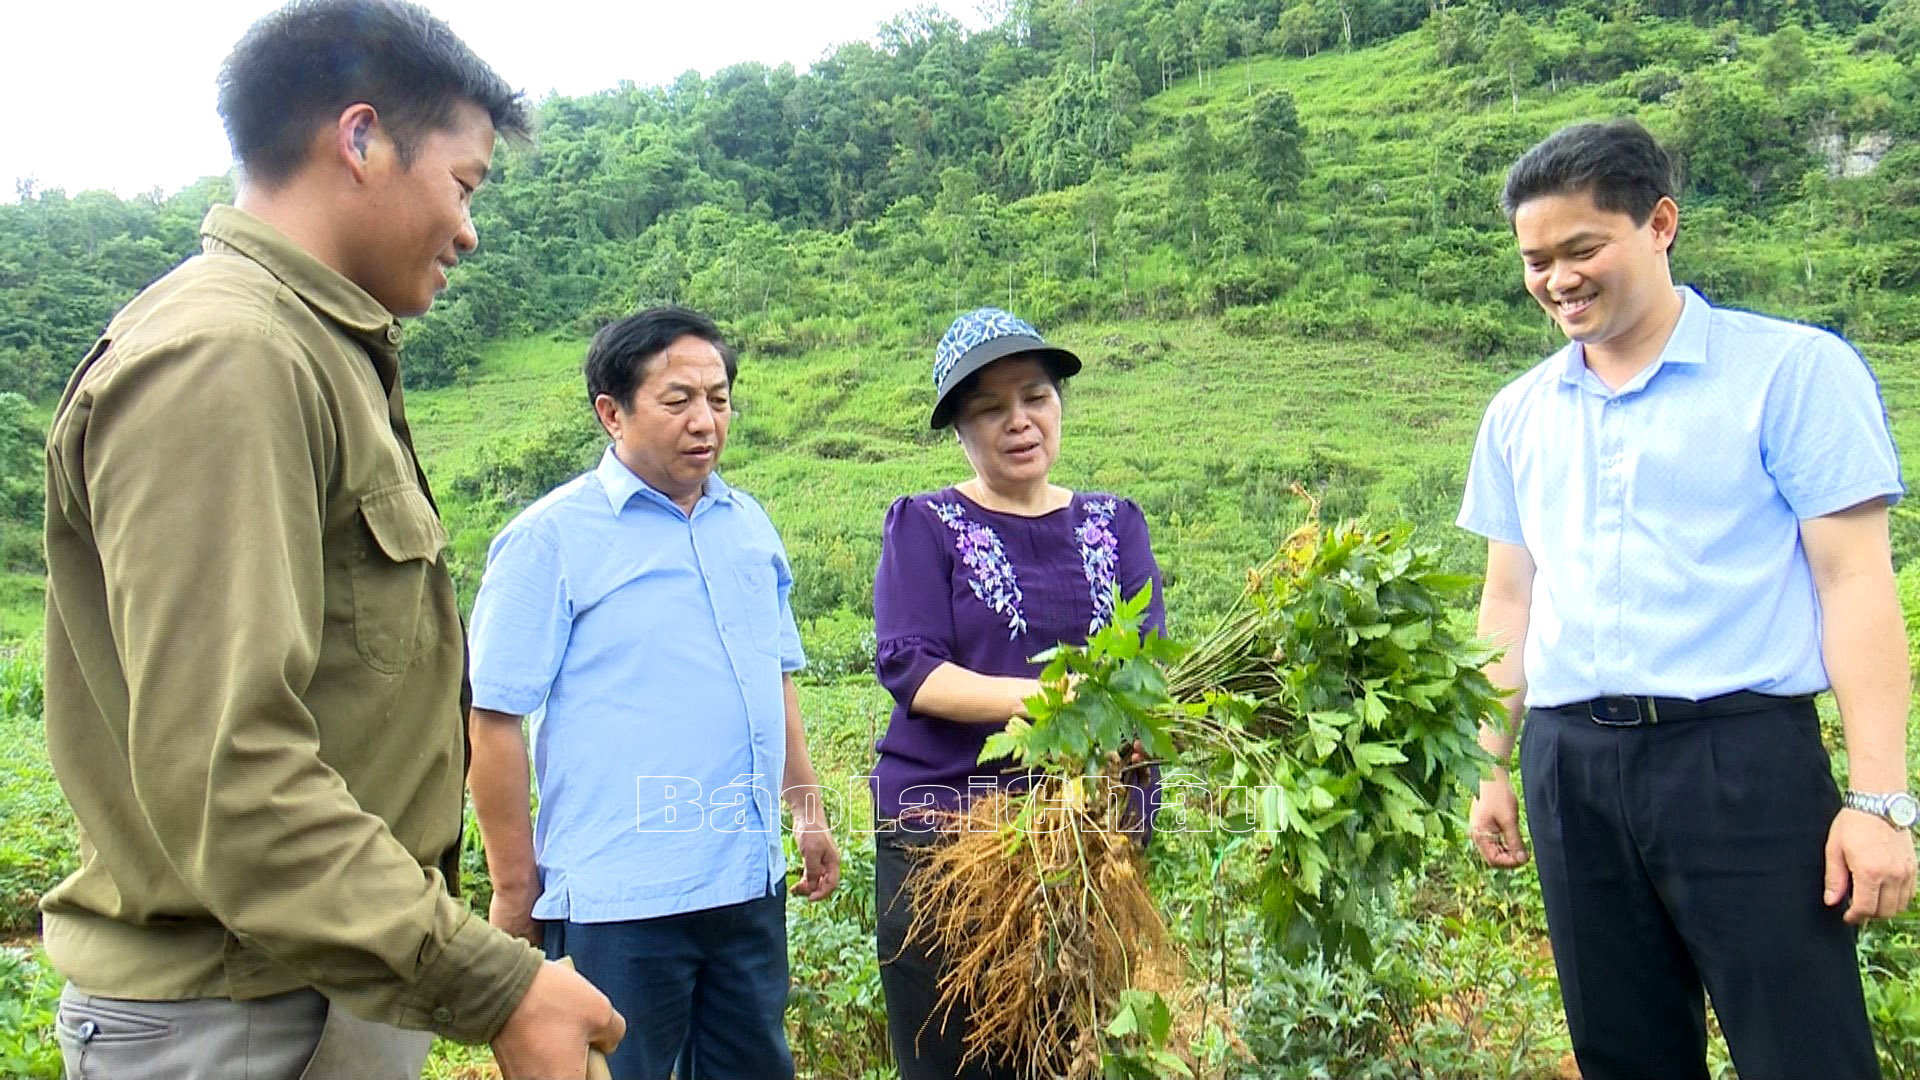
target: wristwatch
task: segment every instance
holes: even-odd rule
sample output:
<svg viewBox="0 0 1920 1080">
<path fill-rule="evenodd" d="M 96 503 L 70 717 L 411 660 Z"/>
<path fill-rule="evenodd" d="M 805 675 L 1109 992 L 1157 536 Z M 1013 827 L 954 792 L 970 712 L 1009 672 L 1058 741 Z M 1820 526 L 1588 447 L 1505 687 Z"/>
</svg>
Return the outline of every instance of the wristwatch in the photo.
<svg viewBox="0 0 1920 1080">
<path fill-rule="evenodd" d="M 1920 817 L 1920 802 L 1907 792 L 1872 794 L 1848 790 L 1843 799 L 1845 807 L 1880 817 L 1899 829 L 1910 829 Z"/>
</svg>

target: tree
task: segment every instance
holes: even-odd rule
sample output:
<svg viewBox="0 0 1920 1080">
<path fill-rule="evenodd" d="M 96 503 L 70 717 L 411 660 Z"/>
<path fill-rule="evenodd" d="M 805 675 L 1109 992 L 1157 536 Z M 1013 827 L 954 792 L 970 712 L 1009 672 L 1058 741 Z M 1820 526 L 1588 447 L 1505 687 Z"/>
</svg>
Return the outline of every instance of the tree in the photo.
<svg viewBox="0 0 1920 1080">
<path fill-rule="evenodd" d="M 1690 83 L 1677 96 L 1675 146 L 1683 154 L 1694 189 L 1744 208 L 1753 208 L 1779 192 L 1812 164 L 1808 150 L 1799 141 L 1778 102 L 1750 81 L 1730 78 L 1701 78 Z"/>
<path fill-rule="evenodd" d="M 1090 276 L 1097 278 L 1099 274 L 1100 237 L 1103 232 L 1110 233 L 1117 202 L 1113 189 L 1112 173 L 1104 164 L 1095 168 L 1092 176 L 1082 189 L 1082 205 L 1087 221 L 1089 240 Z"/>
<path fill-rule="evenodd" d="M 34 422 L 32 406 L 24 396 L 10 392 L 0 392 L 0 524 L 0 563 L 8 570 L 37 570 L 40 557 L 39 533 L 43 507 L 44 469 L 42 448 L 46 434 Z"/>
<path fill-rule="evenodd" d="M 1641 31 L 1639 6 L 1636 0 L 1627 0 L 1613 11 L 1602 27 L 1598 48 L 1595 52 L 1597 77 L 1608 78 L 1639 68 L 1646 59 L 1645 35 Z"/>
<path fill-rule="evenodd" d="M 0 391 L 0 509 L 13 518 L 24 517 L 38 505 L 42 482 L 42 448 L 45 436 L 34 421 L 31 403 L 21 394 Z"/>
<path fill-rule="evenodd" d="M 423 389 L 450 385 L 467 372 L 477 360 L 481 342 L 472 312 L 466 303 L 457 299 L 436 305 L 429 313 L 411 324 L 401 344 L 401 371 L 403 384 L 410 389 Z"/>
<path fill-rule="evenodd" d="M 1179 147 L 1175 167 L 1175 220 L 1188 234 L 1190 253 L 1197 255 L 1203 250 L 1201 232 L 1207 221 L 1206 203 L 1213 186 L 1213 175 L 1218 160 L 1218 146 L 1205 115 L 1198 112 L 1188 112 L 1182 117 Z"/>
<path fill-rule="evenodd" d="M 1323 41 L 1330 44 L 1337 36 L 1349 51 L 1354 45 L 1354 0 L 1312 0 L 1320 19 Z"/>
<path fill-rule="evenodd" d="M 1099 162 L 1117 162 L 1131 145 L 1134 128 L 1133 113 L 1139 98 L 1138 78 L 1123 57 L 1116 57 L 1101 67 L 1097 77 L 1090 76 L 1073 64 L 1063 64 L 1054 74 L 1053 82 L 1034 109 L 1033 117 L 1016 151 L 1033 186 L 1040 191 L 1058 191 L 1085 181 Z"/>
<path fill-rule="evenodd" d="M 1206 72 L 1216 70 L 1225 63 L 1234 31 L 1233 23 L 1217 11 L 1209 9 L 1200 25 L 1196 49 L 1202 84 L 1206 83 Z"/>
<path fill-rule="evenodd" d="M 1177 20 L 1171 11 L 1161 9 L 1155 11 L 1149 20 L 1147 30 L 1148 49 L 1158 64 L 1160 75 L 1160 88 L 1163 93 L 1169 88 L 1178 69 L 1178 62 L 1181 51 L 1181 43 Z"/>
<path fill-rule="evenodd" d="M 1920 54 L 1920 0 L 1889 0 L 1870 27 L 1885 39 L 1889 51 L 1911 62 Z"/>
<path fill-rule="evenodd" d="M 1282 12 L 1272 36 L 1272 42 L 1277 48 L 1287 52 L 1298 52 L 1304 57 L 1311 57 L 1324 41 L 1324 30 L 1320 14 L 1311 2 L 1299 2 Z"/>
<path fill-rule="evenodd" d="M 1759 77 L 1762 84 L 1777 97 L 1785 97 L 1789 90 L 1812 73 L 1813 63 L 1806 50 L 1806 33 L 1799 25 L 1790 23 L 1777 31 L 1770 37 L 1759 65 Z"/>
<path fill-rule="evenodd" d="M 1294 198 L 1309 168 L 1303 151 L 1304 135 L 1293 96 L 1285 89 L 1265 89 L 1254 99 L 1248 120 L 1247 131 L 1250 168 L 1256 184 L 1271 205 Z"/>
<path fill-rule="evenodd" d="M 1499 28 L 1488 45 L 1485 57 L 1486 63 L 1505 78 L 1511 95 L 1512 110 L 1517 112 L 1519 101 L 1518 91 L 1523 85 L 1531 86 L 1538 70 L 1539 50 L 1530 24 L 1525 17 L 1516 12 L 1508 12 L 1501 20 Z"/>
</svg>

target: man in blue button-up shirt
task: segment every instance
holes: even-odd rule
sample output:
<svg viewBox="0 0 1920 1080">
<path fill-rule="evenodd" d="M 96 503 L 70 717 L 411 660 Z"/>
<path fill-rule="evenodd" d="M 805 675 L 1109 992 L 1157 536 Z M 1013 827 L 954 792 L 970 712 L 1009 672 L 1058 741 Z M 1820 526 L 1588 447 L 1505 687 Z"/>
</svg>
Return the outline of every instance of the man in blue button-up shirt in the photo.
<svg viewBox="0 0 1920 1080">
<path fill-rule="evenodd" d="M 574 962 L 632 1020 L 611 1065 L 617 1078 L 791 1077 L 782 1021 L 788 981 L 779 794 L 791 805 L 805 874 L 793 891 L 823 899 L 837 884 L 838 856 L 823 819 L 791 674 L 805 663 L 788 600 L 792 579 L 782 542 L 761 506 L 713 473 L 727 434 L 735 362 L 710 320 L 683 309 L 659 307 L 618 322 L 595 337 L 586 365 L 589 395 L 611 442 L 597 468 L 554 490 L 524 511 L 495 539 L 473 614 L 472 789 L 493 883 L 492 921 Z M 530 714 L 540 809 L 537 830 L 530 821 L 527 747 L 520 720 Z"/>
<path fill-rule="evenodd" d="M 1853 925 L 1903 911 L 1914 895 L 1914 849 L 1903 820 L 1909 663 L 1889 553 L 1887 508 L 1903 487 L 1873 375 L 1846 342 L 1821 330 L 1715 307 L 1671 281 L 1668 257 L 1679 228 L 1673 161 L 1634 121 L 1569 127 L 1531 150 L 1510 171 L 1504 196 L 1532 294 L 1572 343 L 1505 388 L 1486 411 L 1459 523 L 1490 541 L 1480 629 L 1508 646 L 1488 675 L 1514 692 L 1508 729 L 1484 731 L 1482 743 L 1499 762 L 1469 814 L 1476 846 L 1495 867 L 1526 862 L 1507 762 L 1524 711 L 1521 764 L 1549 929 L 1576 1057 L 1584 1078 L 1706 1078 L 1704 992 L 1711 996 L 1736 1067 L 1744 1079 L 1878 1076 L 1853 945 Z M 1844 721 L 1852 787 L 1843 810 L 1810 699 L 1831 685 Z"/>
</svg>

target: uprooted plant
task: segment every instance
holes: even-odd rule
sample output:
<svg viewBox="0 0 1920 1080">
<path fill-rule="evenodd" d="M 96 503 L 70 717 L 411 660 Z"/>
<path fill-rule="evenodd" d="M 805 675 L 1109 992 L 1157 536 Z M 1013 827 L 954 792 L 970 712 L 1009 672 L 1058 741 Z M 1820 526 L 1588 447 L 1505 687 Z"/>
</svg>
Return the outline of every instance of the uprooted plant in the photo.
<svg viewBox="0 0 1920 1080">
<path fill-rule="evenodd" d="M 1257 851 L 1248 882 L 1270 938 L 1289 953 L 1313 943 L 1368 955 L 1360 916 L 1364 906 L 1424 859 L 1428 845 L 1458 832 L 1464 798 L 1486 761 L 1475 740 L 1481 722 L 1500 715 L 1498 696 L 1480 670 L 1494 651 L 1456 631 L 1446 617 L 1472 580 L 1442 574 L 1433 549 L 1414 543 L 1410 533 L 1308 523 L 1255 572 L 1229 615 L 1190 652 L 1139 628 L 1148 593 L 1116 602 L 1115 617 L 1082 647 L 1064 645 L 1043 654 L 1042 692 L 985 747 L 982 762 L 1008 761 L 1031 782 L 976 800 L 946 823 L 956 838 L 928 849 L 912 880 L 917 911 L 910 935 L 946 959 L 935 1022 L 956 1005 L 969 1012 L 968 1057 L 1011 1064 L 1027 1077 L 1078 1080 L 1191 1076 L 1202 1046 L 1233 1045 L 1225 1010 L 1210 1007 L 1222 988 L 1197 986 L 1143 880 L 1144 771 L 1130 771 L 1121 751 L 1135 747 L 1151 760 L 1180 766 L 1168 774 L 1166 827 L 1210 830 L 1226 839 L 1220 850 Z"/>
<path fill-rule="evenodd" d="M 1156 760 L 1170 756 L 1172 712 L 1164 671 L 1178 647 L 1139 628 L 1149 593 L 1117 602 L 1114 617 L 1082 647 L 1062 646 L 1043 654 L 1042 693 L 1028 700 L 1028 719 L 1016 718 L 987 742 L 982 761 L 1007 760 L 1028 777 L 1016 789 L 977 799 L 946 824 L 958 834 L 952 842 L 931 847 L 914 874 L 916 916 L 909 936 L 929 944 L 947 962 L 934 1022 L 955 1005 L 969 1012 L 968 1057 L 1011 1063 L 1025 1076 L 1070 1078 L 1192 1075 L 1174 1047 L 1181 1041 L 1165 998 L 1183 998 L 1187 967 L 1168 942 L 1166 928 L 1144 885 L 1140 843 L 1146 806 L 1144 770 L 1130 771 L 1121 751 L 1134 747 Z"/>
</svg>

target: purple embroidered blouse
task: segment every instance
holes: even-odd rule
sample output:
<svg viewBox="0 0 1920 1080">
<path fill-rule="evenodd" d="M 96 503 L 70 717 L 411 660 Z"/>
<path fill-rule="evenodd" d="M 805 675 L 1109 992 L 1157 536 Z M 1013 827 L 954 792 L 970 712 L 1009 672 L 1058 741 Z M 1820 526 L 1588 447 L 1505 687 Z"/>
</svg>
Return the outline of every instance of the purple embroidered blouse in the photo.
<svg viewBox="0 0 1920 1080">
<path fill-rule="evenodd" d="M 1110 587 L 1116 583 L 1128 597 L 1150 579 L 1155 587 L 1145 626 L 1164 632 L 1163 590 L 1143 514 L 1132 501 L 1101 493 L 1074 493 L 1068 507 L 1030 518 L 986 510 L 952 487 L 896 500 L 887 513 L 874 593 L 878 678 L 896 700 L 888 728 L 879 742 L 873 784 L 876 814 L 883 820 L 898 817 L 903 807 L 958 808 L 969 788 L 993 787 L 1013 779 L 976 762 L 984 742 L 1000 726 L 947 720 L 910 711 L 909 704 L 928 675 L 944 661 L 984 675 L 1033 677 L 1042 669 L 1029 658 L 1061 642 L 1080 644 L 1112 614 Z"/>
</svg>

